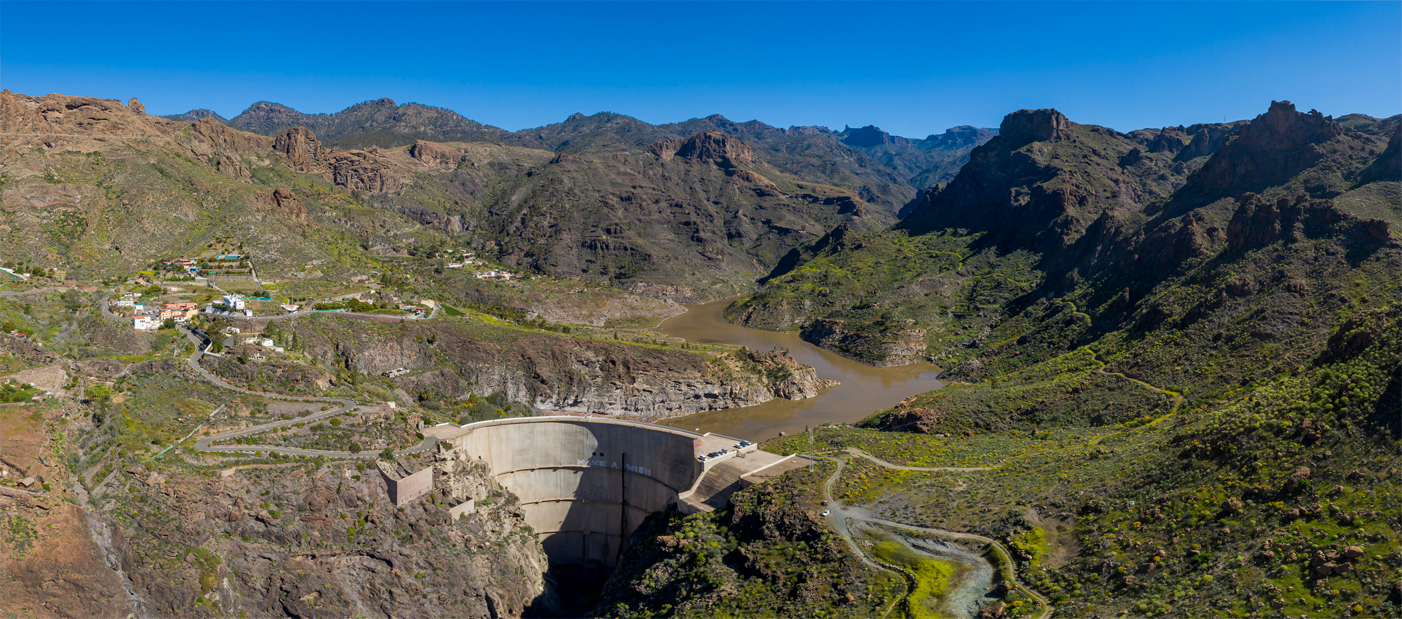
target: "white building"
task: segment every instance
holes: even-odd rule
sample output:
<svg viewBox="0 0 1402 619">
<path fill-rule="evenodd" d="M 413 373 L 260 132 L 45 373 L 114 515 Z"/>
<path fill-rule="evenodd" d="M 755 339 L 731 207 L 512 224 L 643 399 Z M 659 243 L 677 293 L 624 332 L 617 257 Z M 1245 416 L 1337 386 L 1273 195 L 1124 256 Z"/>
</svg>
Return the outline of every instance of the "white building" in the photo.
<svg viewBox="0 0 1402 619">
<path fill-rule="evenodd" d="M 221 303 L 231 309 L 236 310 L 245 310 L 246 300 L 240 295 L 236 294 L 226 294 L 221 298 Z"/>
<path fill-rule="evenodd" d="M 141 315 L 133 319 L 134 328 L 139 331 L 153 331 L 159 329 L 161 322 L 157 317 L 148 315 Z"/>
</svg>

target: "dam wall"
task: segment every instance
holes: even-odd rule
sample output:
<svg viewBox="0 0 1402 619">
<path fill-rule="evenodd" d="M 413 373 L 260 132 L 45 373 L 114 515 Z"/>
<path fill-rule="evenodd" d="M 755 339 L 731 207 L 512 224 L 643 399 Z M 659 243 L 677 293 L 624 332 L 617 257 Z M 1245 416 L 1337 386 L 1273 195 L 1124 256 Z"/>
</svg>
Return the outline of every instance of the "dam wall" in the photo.
<svg viewBox="0 0 1402 619">
<path fill-rule="evenodd" d="M 511 419 L 433 429 L 434 434 L 457 449 L 489 464 L 495 479 L 519 498 L 529 525 L 535 530 L 553 563 L 614 567 L 624 542 L 649 514 L 680 503 L 679 495 L 690 492 L 708 468 L 696 458 L 703 435 L 665 427 L 629 421 L 561 416 Z"/>
</svg>

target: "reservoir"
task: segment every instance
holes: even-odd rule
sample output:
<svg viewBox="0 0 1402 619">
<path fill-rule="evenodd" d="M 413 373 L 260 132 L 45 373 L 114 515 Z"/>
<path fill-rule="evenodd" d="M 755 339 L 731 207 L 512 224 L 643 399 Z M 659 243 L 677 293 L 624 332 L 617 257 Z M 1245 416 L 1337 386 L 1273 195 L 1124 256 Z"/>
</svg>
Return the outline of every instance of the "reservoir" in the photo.
<svg viewBox="0 0 1402 619">
<path fill-rule="evenodd" d="M 800 363 L 812 365 L 820 378 L 838 380 L 840 384 L 821 393 L 817 397 L 800 400 L 775 399 L 755 406 L 711 411 L 665 420 L 662 424 L 682 429 L 717 433 L 758 442 L 777 436 L 781 432 L 792 434 L 823 423 L 853 423 L 881 409 L 895 405 L 907 397 L 944 386 L 937 378 L 938 368 L 927 362 L 896 367 L 880 368 L 864 365 L 803 341 L 797 332 L 773 332 L 734 325 L 723 319 L 723 310 L 734 299 L 726 299 L 687 307 L 687 312 L 664 321 L 657 329 L 667 334 L 696 343 L 741 345 L 761 353 L 783 347 Z"/>
</svg>

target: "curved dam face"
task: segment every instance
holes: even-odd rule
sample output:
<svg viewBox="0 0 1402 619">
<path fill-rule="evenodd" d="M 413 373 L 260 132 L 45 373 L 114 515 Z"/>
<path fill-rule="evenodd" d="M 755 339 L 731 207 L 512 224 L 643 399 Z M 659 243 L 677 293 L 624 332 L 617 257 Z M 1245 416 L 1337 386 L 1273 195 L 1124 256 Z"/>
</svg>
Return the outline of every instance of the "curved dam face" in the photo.
<svg viewBox="0 0 1402 619">
<path fill-rule="evenodd" d="M 534 529 L 553 563 L 615 567 L 623 543 L 649 514 L 681 502 L 680 497 L 690 492 L 710 467 L 697 460 L 697 449 L 708 437 L 680 430 L 627 421 L 562 417 L 538 417 L 484 422 L 452 429 L 452 435 L 441 437 L 473 458 L 488 462 L 496 479 L 520 499 L 528 524 Z"/>
</svg>

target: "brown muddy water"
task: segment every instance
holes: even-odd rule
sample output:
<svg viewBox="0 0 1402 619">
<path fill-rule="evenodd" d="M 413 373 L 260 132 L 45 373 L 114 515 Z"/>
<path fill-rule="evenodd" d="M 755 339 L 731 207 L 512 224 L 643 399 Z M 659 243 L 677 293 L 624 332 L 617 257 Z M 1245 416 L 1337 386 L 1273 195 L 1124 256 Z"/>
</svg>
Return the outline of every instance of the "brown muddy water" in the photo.
<svg viewBox="0 0 1402 619">
<path fill-rule="evenodd" d="M 756 406 L 711 411 L 665 420 L 663 424 L 683 429 L 717 433 L 758 442 L 777 436 L 781 432 L 792 434 L 823 423 L 849 423 L 857 421 L 877 411 L 894 405 L 907 397 L 944 386 L 937 378 L 937 368 L 927 362 L 897 367 L 877 368 L 858 363 L 803 341 L 796 332 L 774 332 L 733 325 L 723 318 L 723 310 L 734 299 L 725 299 L 704 304 L 687 306 L 688 312 L 663 321 L 657 328 L 666 334 L 696 343 L 741 345 L 761 353 L 783 347 L 800 363 L 814 365 L 820 378 L 838 380 L 840 384 L 812 398 L 797 400 L 776 399 Z"/>
</svg>

